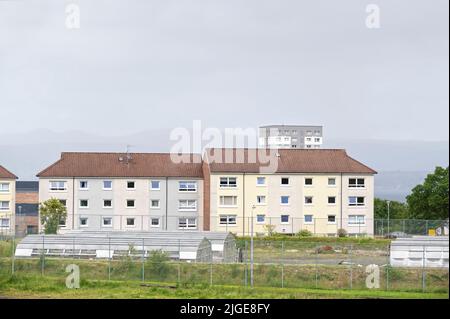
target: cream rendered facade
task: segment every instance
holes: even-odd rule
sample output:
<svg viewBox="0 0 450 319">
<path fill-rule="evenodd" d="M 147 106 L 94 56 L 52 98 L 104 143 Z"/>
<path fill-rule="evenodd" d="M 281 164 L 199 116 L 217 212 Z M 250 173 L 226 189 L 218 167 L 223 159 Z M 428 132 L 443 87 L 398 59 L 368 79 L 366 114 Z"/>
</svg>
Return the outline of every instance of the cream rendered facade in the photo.
<svg viewBox="0 0 450 319">
<path fill-rule="evenodd" d="M 16 181 L 13 179 L 0 178 L 0 235 L 5 235 L 10 236 L 15 234 L 15 207 L 16 203 L 15 196 L 16 193 L 15 186 Z"/>
<path fill-rule="evenodd" d="M 67 211 L 67 218 L 64 225 L 60 226 L 59 232 L 63 233 L 68 230 L 104 230 L 149 231 L 172 230 L 197 230 L 203 228 L 203 202 L 200 197 L 203 192 L 203 180 L 196 178 L 152 177 L 140 178 L 131 177 L 127 178 L 111 178 L 107 177 L 95 178 L 85 178 L 81 177 L 73 178 L 45 178 L 41 177 L 39 185 L 39 203 L 54 198 L 65 201 Z M 183 192 L 179 190 L 179 182 L 195 182 L 198 190 L 190 192 Z M 179 202 L 188 200 L 196 202 L 195 208 L 189 209 L 180 209 Z M 65 186 L 60 190 L 51 190 L 52 183 L 58 183 Z M 179 228 L 180 219 L 191 220 L 185 228 Z M 105 188 L 104 182 L 110 182 L 111 187 Z M 152 187 L 152 182 L 158 182 L 159 187 Z M 80 183 L 87 183 L 87 187 L 82 188 Z M 130 189 L 128 183 L 134 183 L 134 187 Z M 111 219 L 110 223 L 105 224 L 105 219 Z M 133 202 L 132 208 L 128 204 L 129 200 Z M 110 202 L 105 207 L 105 201 Z M 43 231 L 42 224 L 39 231 Z"/>
<path fill-rule="evenodd" d="M 279 233 L 296 233 L 301 230 L 306 229 L 317 235 L 335 236 L 340 228 L 344 229 L 351 235 L 373 235 L 374 193 L 374 177 L 370 174 L 279 174 L 229 173 L 223 174 L 215 172 L 211 174 L 211 231 L 230 231 L 240 235 L 249 235 L 251 231 L 251 216 L 253 212 L 253 227 L 255 233 L 267 233 L 269 228 L 273 231 Z M 236 187 L 221 187 L 220 182 L 221 178 L 236 178 Z M 364 206 L 349 206 L 349 197 L 364 197 Z M 364 187 L 350 187 L 349 180 L 358 178 L 364 180 Z M 236 203 L 232 205 L 223 205 L 222 196 L 236 197 Z"/>
</svg>

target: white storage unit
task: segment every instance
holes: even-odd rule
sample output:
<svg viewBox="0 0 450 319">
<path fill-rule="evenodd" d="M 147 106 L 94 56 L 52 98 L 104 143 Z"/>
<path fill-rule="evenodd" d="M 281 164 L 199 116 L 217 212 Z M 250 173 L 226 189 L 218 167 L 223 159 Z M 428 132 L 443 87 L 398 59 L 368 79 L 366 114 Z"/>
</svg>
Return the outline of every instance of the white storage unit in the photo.
<svg viewBox="0 0 450 319">
<path fill-rule="evenodd" d="M 400 238 L 395 240 L 391 243 L 390 256 L 390 264 L 394 267 L 422 267 L 445 268 L 449 268 L 449 237 L 445 236 L 440 237 L 424 236 L 416 236 L 418 237 L 406 238 Z"/>
</svg>

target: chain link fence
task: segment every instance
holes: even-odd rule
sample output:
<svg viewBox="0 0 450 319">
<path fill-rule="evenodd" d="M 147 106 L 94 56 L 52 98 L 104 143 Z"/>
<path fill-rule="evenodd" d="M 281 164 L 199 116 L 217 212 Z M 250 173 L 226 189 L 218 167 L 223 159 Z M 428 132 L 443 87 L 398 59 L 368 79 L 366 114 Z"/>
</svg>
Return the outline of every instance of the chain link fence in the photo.
<svg viewBox="0 0 450 319">
<path fill-rule="evenodd" d="M 82 284 L 97 285 L 101 281 L 132 281 L 151 286 L 177 287 L 225 285 L 244 287 L 263 287 L 339 289 L 374 289 L 392 291 L 448 292 L 449 276 L 449 268 L 401 267 L 391 267 L 390 262 L 390 252 L 389 241 L 385 240 L 367 243 L 349 243 L 339 240 L 323 242 L 286 240 L 272 241 L 255 239 L 253 247 L 253 277 L 252 275 L 251 248 L 250 241 L 242 239 L 237 241 L 235 262 L 223 263 L 211 258 L 209 262 L 185 261 L 171 257 L 163 251 L 146 251 L 140 247 L 130 247 L 128 251 L 115 252 L 111 251 L 105 258 L 95 258 L 87 252 L 66 247 L 61 251 L 47 248 L 44 239 L 41 248 L 35 250 L 31 258 L 16 258 L 14 252 L 16 246 L 20 240 L 13 237 L 0 241 L 0 277 L 17 276 L 41 276 L 65 279 L 68 275 L 66 267 L 73 264 L 78 266 Z"/>
</svg>

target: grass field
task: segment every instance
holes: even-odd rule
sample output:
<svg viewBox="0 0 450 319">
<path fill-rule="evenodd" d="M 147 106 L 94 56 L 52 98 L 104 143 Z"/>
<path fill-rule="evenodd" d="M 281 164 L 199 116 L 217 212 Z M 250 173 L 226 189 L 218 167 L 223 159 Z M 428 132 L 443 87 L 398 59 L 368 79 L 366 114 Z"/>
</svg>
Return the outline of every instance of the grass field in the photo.
<svg viewBox="0 0 450 319">
<path fill-rule="evenodd" d="M 99 299 L 112 299 L 116 298 L 139 299 L 143 298 L 154 299 L 198 299 L 214 299 L 218 298 L 225 299 L 250 299 L 254 298 L 277 299 L 356 299 L 367 298 L 426 299 L 448 299 L 448 293 L 431 293 L 366 290 L 333 290 L 298 288 L 271 288 L 263 287 L 249 288 L 223 285 L 210 287 L 205 285 L 194 285 L 189 287 L 183 286 L 171 288 L 142 286 L 138 282 L 116 281 L 82 280 L 80 289 L 66 289 L 64 280 L 59 278 L 23 275 L 25 276 L 0 276 L 0 298 L 55 298 L 64 299 L 68 298 Z"/>
</svg>

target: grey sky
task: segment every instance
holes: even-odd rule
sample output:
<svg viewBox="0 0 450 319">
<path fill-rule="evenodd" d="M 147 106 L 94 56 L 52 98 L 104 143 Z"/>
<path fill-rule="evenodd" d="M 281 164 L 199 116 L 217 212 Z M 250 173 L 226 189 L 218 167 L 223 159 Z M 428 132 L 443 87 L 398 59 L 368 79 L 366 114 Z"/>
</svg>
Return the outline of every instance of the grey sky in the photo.
<svg viewBox="0 0 450 319">
<path fill-rule="evenodd" d="M 104 135 L 128 134 L 139 131 L 179 126 L 190 127 L 194 119 L 203 120 L 205 125 L 217 127 L 249 127 L 272 123 L 321 124 L 325 126 L 325 136 L 337 138 L 354 137 L 379 139 L 448 140 L 448 56 L 448 0 L 369 0 L 311 1 L 288 0 L 97 0 L 70 1 L 81 5 L 81 30 L 68 30 L 65 26 L 65 6 L 69 1 L 49 0 L 0 0 L 0 116 L 9 120 L 1 120 L 0 132 L 20 132 L 43 128 L 61 131 L 74 129 Z M 381 7 L 381 29 L 367 29 L 365 6 L 374 2 Z"/>
</svg>

